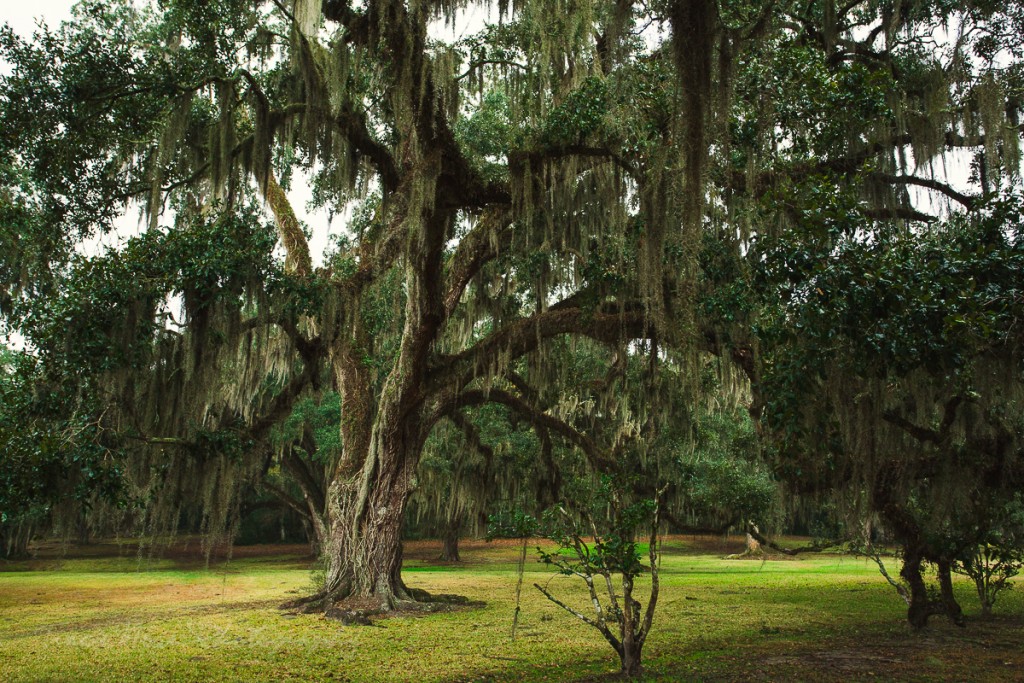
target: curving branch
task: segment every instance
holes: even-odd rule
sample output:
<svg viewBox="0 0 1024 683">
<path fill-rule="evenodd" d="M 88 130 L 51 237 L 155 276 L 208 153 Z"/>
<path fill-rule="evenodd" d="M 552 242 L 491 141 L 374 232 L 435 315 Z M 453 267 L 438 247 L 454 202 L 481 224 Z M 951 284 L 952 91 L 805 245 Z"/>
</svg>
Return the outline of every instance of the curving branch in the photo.
<svg viewBox="0 0 1024 683">
<path fill-rule="evenodd" d="M 308 277 L 312 272 L 312 262 L 308 243 L 299 223 L 298 219 L 284 190 L 274 177 L 272 170 L 268 169 L 264 181 L 261 185 L 261 191 L 274 216 L 280 238 L 285 250 L 285 271 L 301 277 Z"/>
<path fill-rule="evenodd" d="M 958 408 L 965 400 L 964 395 L 956 395 L 949 399 L 943 407 L 943 417 L 938 429 L 933 429 L 916 425 L 893 410 L 885 411 L 882 416 L 885 421 L 899 428 L 917 440 L 923 442 L 927 442 L 938 445 L 946 441 L 949 437 L 949 433 L 956 418 Z"/>
<path fill-rule="evenodd" d="M 569 144 L 530 150 L 522 150 L 510 152 L 508 156 L 509 168 L 512 173 L 522 173 L 528 165 L 532 165 L 547 161 L 552 161 L 569 157 L 590 158 L 601 161 L 607 161 L 613 163 L 631 176 L 639 179 L 642 175 L 639 168 L 625 157 L 608 147 L 595 146 L 582 144 Z"/>
<path fill-rule="evenodd" d="M 489 210 L 484 213 L 473 228 L 460 242 L 449 261 L 444 289 L 444 308 L 446 319 L 453 313 L 469 283 L 485 264 L 497 256 L 501 248 L 507 242 L 513 222 L 511 213 L 504 210 Z"/>
<path fill-rule="evenodd" d="M 983 198 L 978 195 L 966 195 L 956 190 L 946 183 L 932 179 L 922 178 L 911 175 L 896 175 L 874 172 L 868 176 L 885 183 L 895 184 L 914 185 L 939 192 L 958 202 L 969 210 L 976 208 Z"/>
<path fill-rule="evenodd" d="M 292 378 L 278 394 L 274 396 L 264 412 L 254 420 L 247 430 L 251 438 L 256 441 L 262 441 L 268 437 L 271 430 L 283 420 L 291 411 L 302 392 L 313 383 L 318 369 L 318 363 L 306 363 L 302 372 Z"/>
<path fill-rule="evenodd" d="M 495 458 L 495 454 L 492 448 L 483 442 L 481 437 L 479 428 L 470 419 L 460 412 L 456 410 L 449 414 L 448 417 L 454 425 L 462 431 L 464 437 L 469 445 L 485 458 L 488 463 L 493 462 Z"/>
<path fill-rule="evenodd" d="M 564 309 L 552 307 L 546 311 L 508 324 L 461 353 L 443 358 L 441 363 L 430 371 L 430 385 L 436 389 L 452 386 L 467 386 L 481 368 L 485 368 L 497 361 L 499 357 L 516 358 L 536 349 L 542 340 L 569 333 L 576 333 L 602 342 L 614 342 L 641 338 L 651 334 L 650 322 L 640 307 L 630 307 L 618 312 L 592 311 L 576 308 Z"/>
<path fill-rule="evenodd" d="M 565 422 L 539 409 L 512 393 L 501 389 L 492 388 L 488 390 L 477 389 L 464 391 L 457 400 L 457 407 L 477 406 L 492 403 L 503 405 L 516 412 L 536 427 L 558 434 L 583 452 L 596 470 L 603 472 L 612 472 L 618 469 L 617 462 L 607 457 L 595 441 Z"/>
</svg>

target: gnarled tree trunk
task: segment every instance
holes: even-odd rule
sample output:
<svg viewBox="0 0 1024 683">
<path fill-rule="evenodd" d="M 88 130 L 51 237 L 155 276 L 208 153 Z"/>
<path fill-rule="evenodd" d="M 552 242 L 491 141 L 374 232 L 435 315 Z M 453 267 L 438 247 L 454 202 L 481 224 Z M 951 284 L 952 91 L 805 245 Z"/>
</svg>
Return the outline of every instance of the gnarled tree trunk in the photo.
<svg viewBox="0 0 1024 683">
<path fill-rule="evenodd" d="M 913 628 L 918 629 L 925 627 L 929 618 L 933 612 L 933 607 L 930 602 L 926 585 L 922 573 L 923 556 L 918 548 L 905 548 L 904 552 L 903 563 L 900 574 L 909 589 L 909 600 L 907 616 L 908 622 Z"/>
<path fill-rule="evenodd" d="M 325 588 L 327 600 L 342 608 L 373 613 L 391 610 L 412 599 L 401 579 L 402 550 L 401 535 L 406 503 L 412 490 L 422 439 L 392 411 L 387 411 L 378 418 L 368 453 L 361 467 L 347 477 L 334 482 L 328 492 L 328 536 L 325 552 L 328 565 Z"/>
</svg>

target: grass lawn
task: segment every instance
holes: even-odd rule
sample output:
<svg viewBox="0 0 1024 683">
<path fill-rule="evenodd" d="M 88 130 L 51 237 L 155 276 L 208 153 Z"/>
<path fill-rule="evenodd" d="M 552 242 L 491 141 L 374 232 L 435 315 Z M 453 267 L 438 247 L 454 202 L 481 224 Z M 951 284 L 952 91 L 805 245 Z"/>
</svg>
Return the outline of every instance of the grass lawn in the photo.
<svg viewBox="0 0 1024 683">
<path fill-rule="evenodd" d="M 466 540 L 461 549 L 463 564 L 450 565 L 435 561 L 440 545 L 430 542 L 407 543 L 404 578 L 408 585 L 435 593 L 455 593 L 486 602 L 487 606 L 455 612 L 379 619 L 374 626 L 344 626 L 315 615 L 294 615 L 276 609 L 278 604 L 310 590 L 310 560 L 296 547 L 235 548 L 233 559 L 204 568 L 195 545 L 166 554 L 163 559 L 141 559 L 131 547 L 111 544 L 80 549 L 44 548 L 35 561 L 0 563 L 0 681 L 136 680 L 245 681 L 310 680 L 375 681 L 589 681 L 606 679 L 618 667 L 615 655 L 599 634 L 560 610 L 531 587 L 537 581 L 584 608 L 583 587 L 529 559 L 517 638 L 510 640 L 516 573 L 516 546 Z M 670 538 L 662 565 L 663 590 L 644 658 L 649 680 L 747 681 L 752 680 L 1024 680 L 1024 590 L 1001 594 L 993 621 L 980 622 L 972 587 L 963 581 L 956 586 L 971 623 L 961 630 L 938 619 L 923 633 L 913 633 L 904 623 L 904 606 L 873 565 L 857 558 L 828 554 L 763 561 L 721 559 L 743 547 L 740 539 Z"/>
</svg>

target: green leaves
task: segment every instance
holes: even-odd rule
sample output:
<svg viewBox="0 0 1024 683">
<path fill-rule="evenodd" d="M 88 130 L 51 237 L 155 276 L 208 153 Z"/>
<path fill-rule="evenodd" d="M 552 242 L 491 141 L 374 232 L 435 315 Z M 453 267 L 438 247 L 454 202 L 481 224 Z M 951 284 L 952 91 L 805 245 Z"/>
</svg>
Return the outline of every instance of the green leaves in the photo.
<svg viewBox="0 0 1024 683">
<path fill-rule="evenodd" d="M 523 539 L 535 536 L 540 529 L 540 523 L 536 518 L 519 509 L 508 509 L 488 516 L 487 535 L 488 540 L 499 538 L 512 538 Z"/>
<path fill-rule="evenodd" d="M 607 85 L 603 79 L 596 77 L 587 77 L 579 87 L 568 94 L 564 101 L 553 109 L 547 117 L 539 136 L 541 143 L 546 147 L 557 149 L 572 145 L 587 143 L 592 137 L 599 136 L 609 109 Z"/>
<path fill-rule="evenodd" d="M 37 361 L 29 355 L 2 350 L 0 354 L 0 514 L 0 536 L 4 536 L 2 526 L 26 519 L 46 520 L 52 507 L 72 503 L 87 505 L 90 500 L 99 499 L 116 504 L 124 502 L 126 494 L 116 456 L 116 447 L 106 439 L 94 417 L 95 406 L 71 387 L 64 387 L 47 382 Z"/>
</svg>

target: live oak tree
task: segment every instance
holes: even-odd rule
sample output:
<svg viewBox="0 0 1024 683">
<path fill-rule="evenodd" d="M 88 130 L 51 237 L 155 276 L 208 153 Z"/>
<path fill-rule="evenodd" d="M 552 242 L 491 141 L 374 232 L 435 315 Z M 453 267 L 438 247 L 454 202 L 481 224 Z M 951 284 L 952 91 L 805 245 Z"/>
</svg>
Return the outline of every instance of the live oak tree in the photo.
<svg viewBox="0 0 1024 683">
<path fill-rule="evenodd" d="M 74 24 L 38 34 L 31 45 L 5 32 L 4 57 L 14 66 L 3 82 L 4 159 L 25 180 L 14 193 L 34 206 L 46 235 L 11 234 L 15 249 L 6 284 L 13 320 L 54 374 L 103 401 L 102 428 L 132 448 L 130 479 L 151 500 L 150 525 L 172 522 L 185 494 L 199 492 L 210 528 L 231 515 L 239 482 L 259 476 L 273 456 L 272 433 L 302 394 L 330 383 L 340 394 L 340 451 L 326 464 L 323 545 L 329 571 L 320 604 L 351 597 L 355 605 L 387 610 L 411 599 L 400 578 L 400 528 L 423 444 L 436 422 L 502 376 L 512 360 L 565 333 L 621 343 L 653 332 L 685 337 L 686 324 L 666 325 L 669 295 L 692 277 L 689 247 L 699 223 L 705 109 L 702 91 L 681 96 L 669 76 L 675 65 L 692 68 L 702 82 L 711 78 L 684 52 L 671 60 L 642 45 L 633 8 L 590 5 L 555 10 L 543 4 L 501 9 L 507 20 L 455 45 L 427 35 L 433 18 L 457 13 L 455 6 L 385 2 L 211 3 L 181 1 L 138 10 L 127 4 L 84 3 Z M 337 213 L 356 207 L 338 249 L 314 270 L 308 242 L 281 185 L 301 170 L 309 175 L 316 200 Z M 141 235 L 97 257 L 75 252 L 80 239 L 105 231 L 129 201 L 142 201 L 147 221 Z M 705 46 L 711 6 L 697 3 L 671 19 Z M 680 130 L 696 142 L 683 153 L 668 142 Z M 663 246 L 675 245 L 672 270 L 663 269 Z M 674 106 L 694 114 L 688 120 L 671 116 Z M 275 238 L 284 250 L 283 264 L 272 253 Z"/>
<path fill-rule="evenodd" d="M 1020 218 L 1019 197 L 966 219 L 956 219 L 912 239 L 904 233 L 874 233 L 870 243 L 862 236 L 841 237 L 821 261 L 800 303 L 791 303 L 785 318 L 775 321 L 776 341 L 764 379 L 767 422 L 779 440 L 779 469 L 797 491 L 833 491 L 855 518 L 877 517 L 901 550 L 909 622 L 923 627 L 931 614 L 943 614 L 961 624 L 962 612 L 953 595 L 950 572 L 958 558 L 972 555 L 990 533 L 1010 521 L 1002 518 L 1024 475 L 1023 427 L 1017 408 L 1022 400 L 1017 322 L 1020 318 Z M 929 595 L 921 570 L 926 562 L 936 566 L 940 591 L 936 599 Z"/>
</svg>

